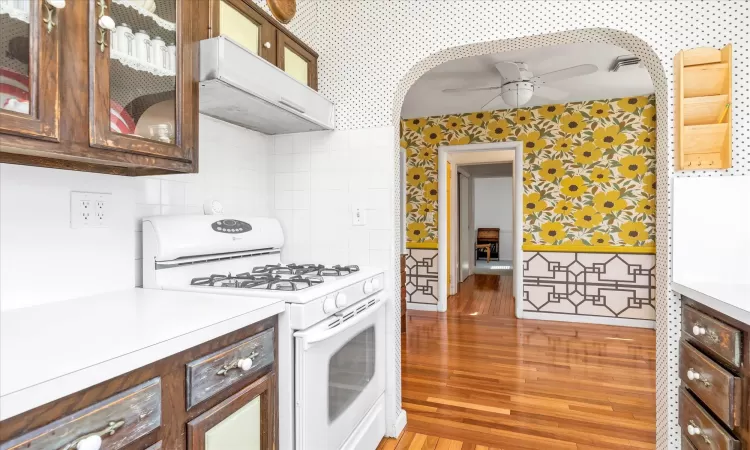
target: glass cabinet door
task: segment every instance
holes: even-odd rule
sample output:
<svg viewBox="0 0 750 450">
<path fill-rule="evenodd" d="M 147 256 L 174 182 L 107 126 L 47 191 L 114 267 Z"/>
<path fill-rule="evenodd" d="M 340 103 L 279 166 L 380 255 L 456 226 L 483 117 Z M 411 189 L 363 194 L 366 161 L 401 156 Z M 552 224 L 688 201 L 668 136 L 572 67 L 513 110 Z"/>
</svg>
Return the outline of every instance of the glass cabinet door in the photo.
<svg viewBox="0 0 750 450">
<path fill-rule="evenodd" d="M 192 160 L 193 142 L 193 120 L 197 114 L 197 100 L 193 91 L 193 51 L 190 33 L 191 2 L 176 0 L 90 0 L 90 18 L 96 25 L 95 31 L 90 38 L 92 47 L 92 101 L 90 142 L 92 146 L 188 161 Z"/>
<path fill-rule="evenodd" d="M 212 0 L 211 6 L 213 21 L 211 28 L 211 37 L 222 35 L 228 37 L 253 53 L 260 56 L 272 63 L 276 61 L 275 40 L 275 29 L 264 17 L 241 0 Z"/>
<path fill-rule="evenodd" d="M 5 133 L 59 142 L 59 90 L 58 86 L 59 64 L 59 44 L 60 22 L 65 20 L 65 0 L 0 0 L 0 133 Z"/>
<path fill-rule="evenodd" d="M 271 450 L 276 448 L 277 408 L 275 373 L 269 373 L 194 419 L 188 423 L 188 450 Z"/>
</svg>

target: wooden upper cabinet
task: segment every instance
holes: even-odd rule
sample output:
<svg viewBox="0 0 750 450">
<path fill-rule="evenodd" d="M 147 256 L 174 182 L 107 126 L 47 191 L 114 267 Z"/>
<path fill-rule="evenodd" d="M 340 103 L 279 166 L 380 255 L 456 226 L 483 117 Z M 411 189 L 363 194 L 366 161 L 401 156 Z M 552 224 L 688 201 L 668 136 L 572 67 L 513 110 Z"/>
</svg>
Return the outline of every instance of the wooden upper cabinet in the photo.
<svg viewBox="0 0 750 450">
<path fill-rule="evenodd" d="M 302 83 L 312 88 L 317 90 L 317 55 L 308 47 L 291 38 L 280 30 L 277 33 L 277 66 Z"/>
<path fill-rule="evenodd" d="M 211 27 L 212 31 L 211 37 L 222 35 L 228 37 L 253 53 L 259 55 L 275 65 L 276 60 L 275 42 L 276 38 L 276 29 L 269 20 L 242 0 L 211 0 Z"/>
<path fill-rule="evenodd" d="M 134 176 L 197 171 L 198 113 L 198 41 L 208 37 L 208 3 L 203 1 L 163 0 L 68 0 L 60 10 L 52 6 L 61 2 L 46 0 L 0 0 L 0 148 L 0 162 Z M 102 25 L 120 25 L 120 30 L 108 31 Z"/>
<path fill-rule="evenodd" d="M 190 15 L 191 2 L 176 0 L 150 0 L 145 3 L 153 6 L 140 9 L 134 8 L 138 1 L 128 0 L 90 0 L 90 21 L 93 32 L 89 35 L 91 109 L 89 114 L 91 146 L 143 155 L 161 157 L 190 162 L 195 148 L 194 117 L 197 111 L 197 97 L 193 87 L 193 71 L 194 59 Z M 112 18 L 117 28 L 111 32 L 102 28 L 98 23 L 104 15 Z"/>
<path fill-rule="evenodd" d="M 256 5 L 250 0 L 210 0 L 211 4 L 210 20 L 211 24 L 210 38 L 222 35 L 229 38 L 278 67 L 302 83 L 317 90 L 317 53 L 290 32 Z"/>
<path fill-rule="evenodd" d="M 0 132 L 37 139 L 52 141 L 59 141 L 59 70 L 60 22 L 65 20 L 65 10 L 57 10 L 39 0 L 27 0 L 22 2 L 0 2 L 0 71 Z"/>
</svg>

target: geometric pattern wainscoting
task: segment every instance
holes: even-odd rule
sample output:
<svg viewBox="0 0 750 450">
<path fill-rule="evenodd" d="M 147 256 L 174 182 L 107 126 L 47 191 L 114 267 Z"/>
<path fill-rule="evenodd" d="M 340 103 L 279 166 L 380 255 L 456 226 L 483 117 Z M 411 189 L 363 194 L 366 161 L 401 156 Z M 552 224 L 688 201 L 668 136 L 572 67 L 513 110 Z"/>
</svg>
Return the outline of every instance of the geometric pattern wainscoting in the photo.
<svg viewBox="0 0 750 450">
<path fill-rule="evenodd" d="M 554 252 L 524 251 L 524 311 L 573 315 L 593 316 L 624 319 L 655 320 L 655 255 L 649 254 Z"/>
<path fill-rule="evenodd" d="M 406 264 L 406 286 L 407 304 L 425 304 L 436 305 L 438 301 L 438 263 L 437 259 L 438 253 L 437 249 L 407 249 Z"/>
</svg>

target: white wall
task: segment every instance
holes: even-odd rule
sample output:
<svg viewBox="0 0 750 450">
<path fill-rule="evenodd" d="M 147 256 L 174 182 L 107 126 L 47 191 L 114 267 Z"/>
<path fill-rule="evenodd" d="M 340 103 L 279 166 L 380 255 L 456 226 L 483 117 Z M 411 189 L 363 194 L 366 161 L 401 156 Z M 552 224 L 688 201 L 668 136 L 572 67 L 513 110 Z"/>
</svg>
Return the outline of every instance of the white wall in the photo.
<svg viewBox="0 0 750 450">
<path fill-rule="evenodd" d="M 474 217 L 475 233 L 477 228 L 500 228 L 499 259 L 504 260 L 513 260 L 513 248 L 512 244 L 513 232 L 513 177 L 496 177 L 494 178 L 475 178 L 474 193 Z"/>
<path fill-rule="evenodd" d="M 750 219 L 750 199 L 746 196 L 750 189 L 750 177 L 717 177 L 713 178 L 679 178 L 674 181 L 673 253 L 674 257 L 673 270 L 673 281 L 690 287 L 695 283 L 715 283 L 724 284 L 747 283 L 750 278 L 750 235 L 747 230 Z"/>
<path fill-rule="evenodd" d="M 12 309 L 141 285 L 141 217 L 164 214 L 202 213 L 202 205 L 206 199 L 220 199 L 228 213 L 258 216 L 270 215 L 269 158 L 272 142 L 270 137 L 206 117 L 200 116 L 200 173 L 196 174 L 133 178 L 51 169 L 0 164 L 0 310 Z M 110 226 L 106 229 L 71 229 L 69 225 L 70 191 L 112 192 Z"/>
</svg>

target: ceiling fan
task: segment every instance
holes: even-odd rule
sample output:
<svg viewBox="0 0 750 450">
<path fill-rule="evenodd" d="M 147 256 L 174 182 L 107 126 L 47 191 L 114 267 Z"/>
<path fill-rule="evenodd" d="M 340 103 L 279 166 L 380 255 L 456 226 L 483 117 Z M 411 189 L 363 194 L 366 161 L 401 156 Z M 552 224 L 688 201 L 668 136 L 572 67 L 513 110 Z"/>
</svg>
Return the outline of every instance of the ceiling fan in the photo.
<svg viewBox="0 0 750 450">
<path fill-rule="evenodd" d="M 566 91 L 547 85 L 551 83 L 593 73 L 598 71 L 598 66 L 591 64 L 578 65 L 536 76 L 529 70 L 527 63 L 504 61 L 493 65 L 502 78 L 501 82 L 494 85 L 481 87 L 451 88 L 442 90 L 446 93 L 460 93 L 482 91 L 495 91 L 500 90 L 499 94 L 495 96 L 480 109 L 484 110 L 503 108 L 503 103 L 509 107 L 517 107 L 527 103 L 535 96 L 555 101 L 564 99 L 567 95 Z"/>
</svg>

